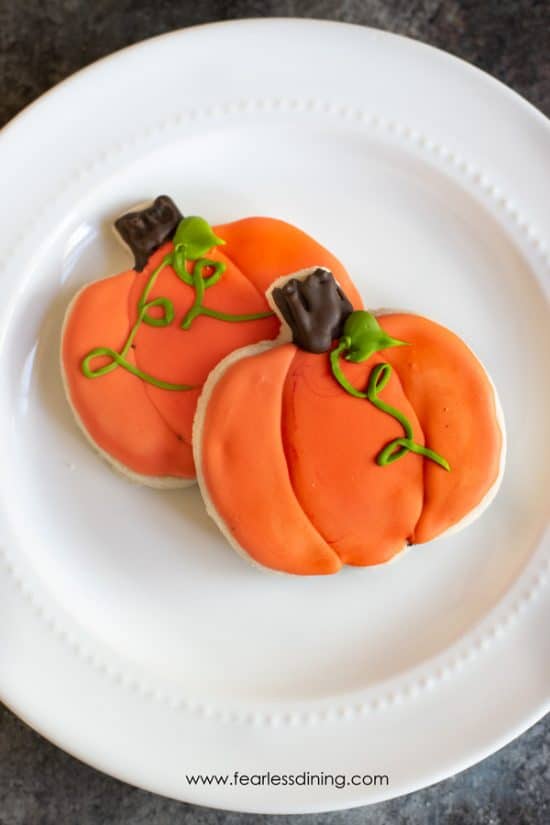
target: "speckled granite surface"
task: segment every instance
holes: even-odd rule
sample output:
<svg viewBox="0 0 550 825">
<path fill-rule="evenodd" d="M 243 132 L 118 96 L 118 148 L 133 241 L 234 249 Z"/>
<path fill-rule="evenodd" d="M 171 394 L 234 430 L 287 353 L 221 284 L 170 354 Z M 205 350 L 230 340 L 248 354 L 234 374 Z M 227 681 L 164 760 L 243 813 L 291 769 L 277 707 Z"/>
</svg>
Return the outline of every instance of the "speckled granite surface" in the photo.
<svg viewBox="0 0 550 825">
<path fill-rule="evenodd" d="M 321 17 L 375 26 L 419 38 L 469 60 L 504 81 L 550 116 L 550 0 L 348 0 L 343 2 L 286 0 L 19 0 L 0 0 L 0 126 L 53 84 L 96 59 L 126 45 L 164 31 L 208 21 L 255 16 L 294 16 Z M 176 803 L 130 787 L 86 767 L 40 738 L 0 705 L 0 825 L 227 825 L 282 822 L 280 818 L 231 814 Z M 429 789 L 373 807 L 332 814 L 292 817 L 298 825 L 401 825 L 548 825 L 550 821 L 550 718 L 545 719 L 506 748 L 474 768 Z"/>
</svg>

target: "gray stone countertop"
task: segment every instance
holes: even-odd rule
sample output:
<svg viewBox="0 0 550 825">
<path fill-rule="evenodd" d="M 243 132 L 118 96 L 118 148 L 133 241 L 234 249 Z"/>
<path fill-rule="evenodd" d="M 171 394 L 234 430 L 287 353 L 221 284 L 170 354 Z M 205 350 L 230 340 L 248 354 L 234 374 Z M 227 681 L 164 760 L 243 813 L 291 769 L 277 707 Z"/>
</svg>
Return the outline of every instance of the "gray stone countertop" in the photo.
<svg viewBox="0 0 550 825">
<path fill-rule="evenodd" d="M 509 85 L 550 116 L 550 0 L 369 0 L 334 2 L 327 0 L 131 0 L 0 0 L 0 127 L 44 91 L 79 68 L 123 46 L 171 29 L 217 20 L 259 16 L 292 16 L 325 18 L 369 25 L 415 37 L 466 59 Z M 133 788 L 89 768 L 51 745 L 0 706 L 0 825 L 220 825 L 260 822 L 271 825 L 283 821 L 277 817 L 227 813 L 178 803 Z M 478 765 L 431 788 L 375 806 L 339 813 L 291 817 L 297 825 L 406 825 L 548 825 L 550 821 L 550 716 L 508 746 Z"/>
</svg>

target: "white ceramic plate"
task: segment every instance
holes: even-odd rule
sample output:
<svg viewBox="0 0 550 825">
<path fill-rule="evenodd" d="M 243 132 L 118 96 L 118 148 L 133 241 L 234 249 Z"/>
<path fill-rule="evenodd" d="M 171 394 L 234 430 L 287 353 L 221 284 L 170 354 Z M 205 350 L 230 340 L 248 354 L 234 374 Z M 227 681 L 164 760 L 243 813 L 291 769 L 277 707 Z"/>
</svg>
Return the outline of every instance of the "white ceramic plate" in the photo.
<svg viewBox="0 0 550 825">
<path fill-rule="evenodd" d="M 494 80 L 443 53 L 393 35 L 332 23 L 268 20 L 206 26 L 165 36 L 111 56 L 64 83 L 18 117 L 0 136 L 0 175 L 4 200 L 1 232 L 0 381 L 1 462 L 0 467 L 0 696 L 39 731 L 81 759 L 129 782 L 184 800 L 231 809 L 289 813 L 340 808 L 372 802 L 419 788 L 474 763 L 521 732 L 549 708 L 549 541 L 544 539 L 550 484 L 550 395 L 549 254 L 550 128 L 541 114 Z M 128 206 L 162 192 L 172 194 L 185 212 L 204 215 L 213 223 L 258 213 L 283 217 L 317 236 L 345 262 L 370 306 L 405 306 L 446 323 L 464 336 L 489 368 L 501 395 L 509 432 L 509 458 L 503 486 L 493 507 L 474 526 L 457 536 L 412 551 L 398 564 L 312 580 L 268 575 L 248 566 L 227 546 L 205 514 L 197 490 L 158 492 L 134 486 L 112 472 L 81 437 L 63 396 L 57 358 L 63 309 L 81 284 L 128 266 L 109 229 L 112 218 Z M 191 785 L 187 773 L 250 773 L 388 774 L 389 785 L 292 786 Z"/>
</svg>

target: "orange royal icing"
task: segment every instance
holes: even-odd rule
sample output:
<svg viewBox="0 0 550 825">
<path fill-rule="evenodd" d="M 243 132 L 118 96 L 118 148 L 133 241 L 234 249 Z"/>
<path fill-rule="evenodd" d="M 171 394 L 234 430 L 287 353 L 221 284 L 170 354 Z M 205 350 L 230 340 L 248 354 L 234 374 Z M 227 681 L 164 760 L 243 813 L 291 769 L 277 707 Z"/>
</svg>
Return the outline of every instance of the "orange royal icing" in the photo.
<svg viewBox="0 0 550 825">
<path fill-rule="evenodd" d="M 494 391 L 486 372 L 474 354 L 460 338 L 448 329 L 428 319 L 413 314 L 397 313 L 380 318 L 382 327 L 392 336 L 412 342 L 412 346 L 386 350 L 384 357 L 398 373 L 406 395 L 418 416 L 426 441 L 430 447 L 445 456 L 453 469 L 450 473 L 443 472 L 431 461 L 424 462 L 424 503 L 422 512 L 411 538 L 416 543 L 429 541 L 460 521 L 479 503 L 498 478 L 500 457 L 503 446 L 503 435 L 498 425 Z"/>
<path fill-rule="evenodd" d="M 296 353 L 296 348 L 291 344 L 270 349 L 267 353 L 240 360 L 231 367 L 216 384 L 207 410 L 202 439 L 204 449 L 203 460 L 210 490 L 214 490 L 216 508 L 236 542 L 248 552 L 251 557 L 263 565 L 287 572 L 303 574 L 336 572 L 342 565 L 336 552 L 320 534 L 305 513 L 289 481 L 288 467 L 281 438 L 281 417 L 284 405 L 283 394 L 285 379 Z"/>
<path fill-rule="evenodd" d="M 460 521 L 480 502 L 497 479 L 503 437 L 497 420 L 494 393 L 486 373 L 468 347 L 448 329 L 418 316 L 401 313 L 380 318 L 381 325 L 390 335 L 409 342 L 410 346 L 390 349 L 359 364 L 342 364 L 352 385 L 364 391 L 372 366 L 385 360 L 394 367 L 393 376 L 380 397 L 403 412 L 412 424 L 415 441 L 442 453 L 452 466 L 451 473 L 411 452 L 389 466 L 376 465 L 376 455 L 385 444 L 403 434 L 398 423 L 365 400 L 352 397 L 337 384 L 330 370 L 328 354 L 313 355 L 290 345 L 238 361 L 227 369 L 212 391 L 203 421 L 201 466 L 206 490 L 232 536 L 255 560 L 268 567 L 298 574 L 333 573 L 339 566 L 325 558 L 319 564 L 319 544 L 312 541 L 309 562 L 303 521 L 296 516 L 297 501 L 308 524 L 344 564 L 371 565 L 388 561 L 408 543 L 426 542 Z M 278 524 L 280 535 L 272 537 Z"/>
<path fill-rule="evenodd" d="M 191 444 L 191 430 L 198 395 L 206 377 L 216 363 L 236 348 L 278 335 L 279 323 L 275 317 L 238 323 L 231 323 L 198 316 L 189 330 L 181 330 L 180 322 L 193 300 L 193 289 L 176 277 L 170 266 L 160 273 L 149 297 L 165 296 L 171 299 L 177 312 L 172 325 L 160 328 L 141 323 L 128 357 L 129 361 L 158 378 L 172 382 L 197 385 L 196 389 L 177 392 L 156 388 L 121 368 L 101 377 L 90 379 L 82 374 L 81 361 L 94 347 L 105 346 L 120 350 L 136 318 L 138 301 L 146 281 L 172 245 L 167 243 L 153 254 L 143 272 L 129 271 L 91 284 L 78 294 L 68 314 L 63 334 L 62 362 L 70 400 L 86 431 L 99 448 L 133 472 L 147 476 L 193 479 L 195 475 Z M 360 298 L 342 266 L 329 252 L 300 230 L 282 221 L 269 218 L 251 218 L 215 227 L 213 231 L 227 243 L 210 251 L 209 258 L 226 262 L 227 268 L 218 284 L 207 290 L 205 303 L 213 309 L 234 313 L 255 313 L 269 310 L 263 294 L 274 278 L 297 269 L 317 265 L 330 267 L 357 308 L 361 306 Z"/>
</svg>

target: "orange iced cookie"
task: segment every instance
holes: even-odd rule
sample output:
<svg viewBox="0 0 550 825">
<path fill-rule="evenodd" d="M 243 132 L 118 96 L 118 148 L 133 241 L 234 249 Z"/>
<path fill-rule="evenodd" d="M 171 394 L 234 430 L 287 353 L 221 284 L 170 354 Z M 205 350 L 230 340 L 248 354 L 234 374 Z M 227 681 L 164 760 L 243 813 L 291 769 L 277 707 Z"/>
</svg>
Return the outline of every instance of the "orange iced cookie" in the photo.
<svg viewBox="0 0 550 825">
<path fill-rule="evenodd" d="M 151 486 L 182 486 L 196 479 L 191 440 L 196 402 L 208 373 L 229 353 L 250 343 L 276 338 L 281 324 L 266 301 L 265 291 L 276 277 L 316 264 L 330 267 L 358 308 L 361 301 L 342 265 L 325 249 L 299 229 L 273 218 L 250 218 L 212 228 L 200 217 L 183 217 L 171 199 L 162 195 L 146 208 L 126 214 L 115 223 L 118 233 L 135 256 L 134 269 L 88 285 L 77 294 L 67 311 L 62 338 L 61 364 L 67 396 L 79 424 L 90 441 L 112 464 L 132 478 Z"/>
<path fill-rule="evenodd" d="M 497 490 L 503 468 L 505 447 L 503 421 L 493 385 L 476 356 L 453 332 L 425 318 L 403 312 L 378 317 L 354 309 L 328 270 L 319 268 L 276 283 L 271 299 L 286 326 L 286 338 L 235 351 L 217 366 L 206 383 L 198 405 L 193 434 L 198 481 L 209 511 L 233 546 L 259 564 L 276 571 L 306 575 L 335 573 L 343 564 L 364 566 L 388 562 L 409 544 L 428 541 L 479 516 Z"/>
</svg>

